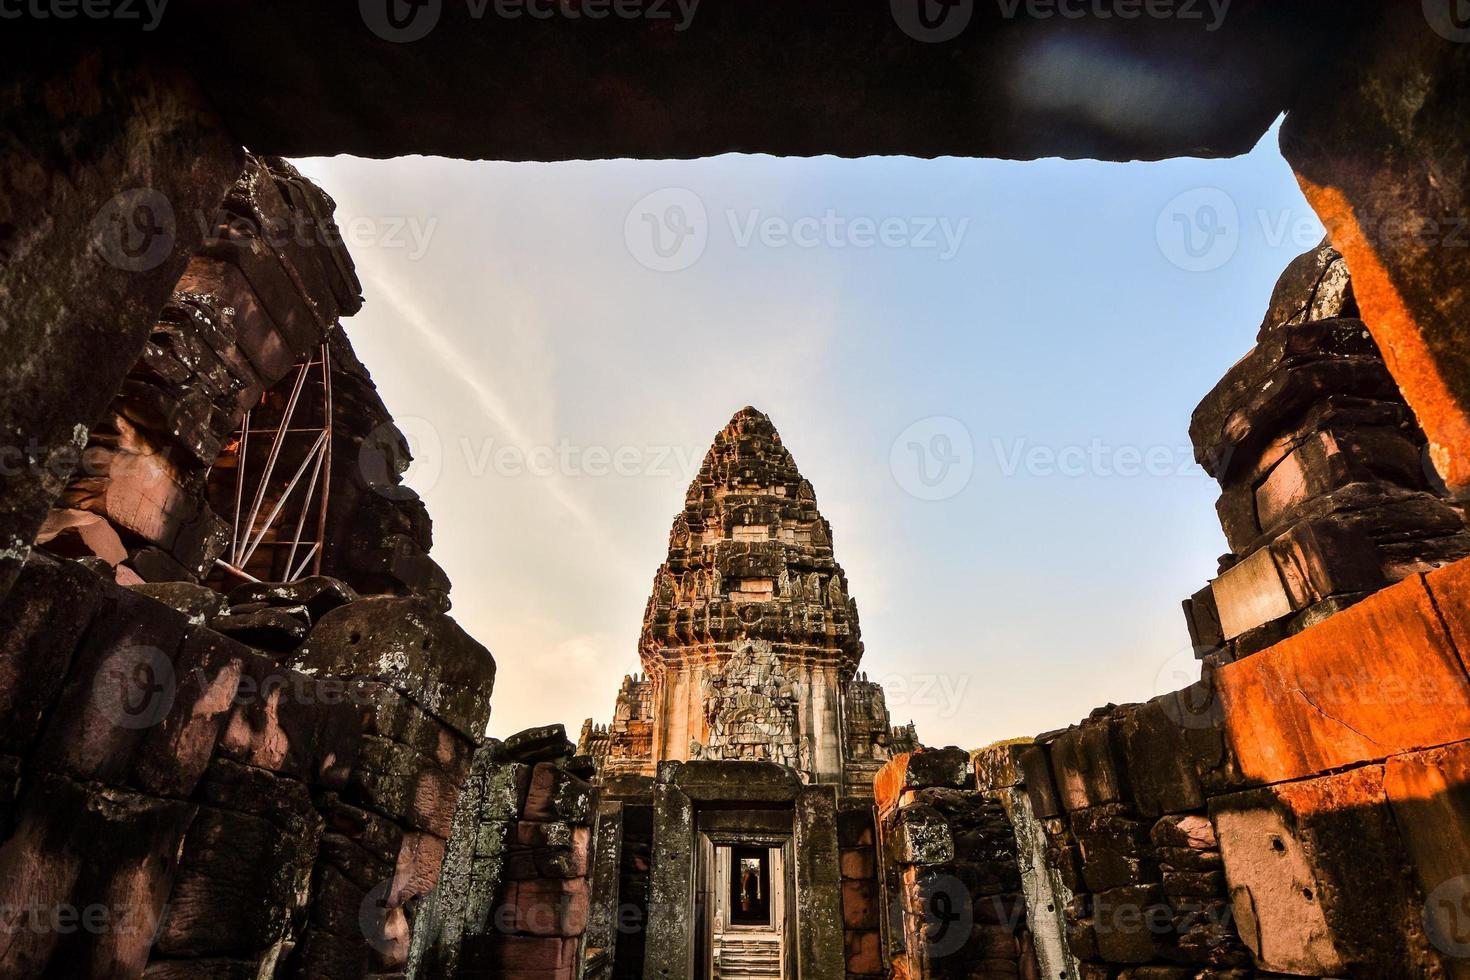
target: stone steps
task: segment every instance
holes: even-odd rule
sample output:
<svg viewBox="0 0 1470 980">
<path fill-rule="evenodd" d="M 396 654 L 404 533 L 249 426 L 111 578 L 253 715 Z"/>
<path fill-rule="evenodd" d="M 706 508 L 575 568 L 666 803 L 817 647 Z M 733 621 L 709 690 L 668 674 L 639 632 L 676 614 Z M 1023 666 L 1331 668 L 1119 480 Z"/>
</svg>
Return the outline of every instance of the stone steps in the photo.
<svg viewBox="0 0 1470 980">
<path fill-rule="evenodd" d="M 719 962 L 716 971 L 716 980 L 780 980 L 781 970 L 780 944 L 777 938 L 732 938 L 727 936 L 721 940 L 719 948 Z"/>
</svg>

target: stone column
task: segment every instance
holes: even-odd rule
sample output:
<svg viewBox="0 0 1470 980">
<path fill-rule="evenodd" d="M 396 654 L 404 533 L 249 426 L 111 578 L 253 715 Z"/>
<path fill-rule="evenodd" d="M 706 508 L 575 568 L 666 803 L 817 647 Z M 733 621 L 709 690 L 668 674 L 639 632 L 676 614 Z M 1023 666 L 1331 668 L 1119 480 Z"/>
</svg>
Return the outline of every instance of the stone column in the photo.
<svg viewBox="0 0 1470 980">
<path fill-rule="evenodd" d="M 684 980 L 692 976 L 694 952 L 693 889 L 694 808 L 691 798 L 671 782 L 679 767 L 678 763 L 661 763 L 654 793 L 654 849 L 651 875 L 644 977 L 665 980 Z"/>
<path fill-rule="evenodd" d="M 836 788 L 828 785 L 802 787 L 797 796 L 794 842 L 796 866 L 796 895 L 798 975 L 803 980 L 842 980 L 845 974 L 845 943 L 840 901 L 841 884 L 838 853 Z"/>
</svg>

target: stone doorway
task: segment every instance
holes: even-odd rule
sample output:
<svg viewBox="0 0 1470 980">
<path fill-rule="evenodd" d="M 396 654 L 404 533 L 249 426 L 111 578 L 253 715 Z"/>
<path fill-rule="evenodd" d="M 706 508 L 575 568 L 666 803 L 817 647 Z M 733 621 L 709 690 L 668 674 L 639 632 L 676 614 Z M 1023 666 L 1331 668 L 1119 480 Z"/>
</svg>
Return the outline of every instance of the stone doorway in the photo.
<svg viewBox="0 0 1470 980">
<path fill-rule="evenodd" d="M 704 850 L 713 886 L 709 893 L 713 900 L 705 915 L 709 916 L 709 965 L 702 975 L 715 980 L 738 978 L 745 980 L 784 980 L 788 974 L 788 925 L 790 918 L 787 902 L 786 845 L 761 842 L 718 844 L 710 842 Z"/>
<path fill-rule="evenodd" d="M 843 980 L 845 960 L 838 868 L 836 788 L 804 785 L 794 770 L 763 761 L 660 762 L 653 793 L 654 825 L 644 976 L 650 980 L 715 980 L 720 977 L 757 977 L 784 980 Z M 769 888 L 769 917 L 759 918 L 759 901 L 739 910 L 742 861 L 753 860 L 755 878 Z"/>
</svg>

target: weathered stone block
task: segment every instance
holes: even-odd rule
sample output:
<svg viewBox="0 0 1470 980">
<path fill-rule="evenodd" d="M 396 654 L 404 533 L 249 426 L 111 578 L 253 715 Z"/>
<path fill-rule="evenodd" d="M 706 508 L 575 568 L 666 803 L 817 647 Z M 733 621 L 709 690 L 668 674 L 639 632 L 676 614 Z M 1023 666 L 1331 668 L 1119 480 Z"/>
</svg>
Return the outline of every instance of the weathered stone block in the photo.
<svg viewBox="0 0 1470 980">
<path fill-rule="evenodd" d="M 586 928 L 590 895 L 589 882 L 584 878 L 506 881 L 503 900 L 496 914 L 497 925 L 506 931 L 541 936 L 579 937 Z"/>
<path fill-rule="evenodd" d="M 138 976 L 143 970 L 176 873 L 181 841 L 197 809 L 192 804 L 143 796 L 130 791 L 83 784 L 62 776 L 41 774 L 26 789 L 19 803 L 15 832 L 0 848 L 0 905 L 26 917 L 13 925 L 10 940 L 0 952 L 0 972 L 7 976 Z"/>
<path fill-rule="evenodd" d="M 841 852 L 840 861 L 842 878 L 850 880 L 866 880 L 876 878 L 876 854 L 872 847 L 866 848 L 844 848 Z"/>
<path fill-rule="evenodd" d="M 293 656 L 292 665 L 315 674 L 381 681 L 399 691 L 471 741 L 482 737 L 495 675 L 495 663 L 489 652 L 425 598 L 378 596 L 358 600 L 328 612 Z"/>
<path fill-rule="evenodd" d="M 1204 805 L 1205 798 L 1198 774 L 1201 764 L 1191 751 L 1196 741 L 1189 738 L 1189 729 L 1179 722 L 1195 723 L 1195 716 L 1183 718 L 1165 708 L 1177 702 L 1157 700 L 1119 709 L 1114 715 L 1119 744 L 1128 761 L 1128 780 L 1134 807 L 1140 815 L 1151 816 L 1200 808 Z"/>
<path fill-rule="evenodd" d="M 1113 740 L 1114 725 L 1109 718 L 1092 718 L 1060 734 L 1047 745 L 1048 757 L 1063 806 L 1070 811 L 1108 803 L 1115 803 L 1124 800 L 1124 784 L 1121 765 Z"/>
<path fill-rule="evenodd" d="M 925 804 L 910 804 L 899 809 L 893 818 L 894 853 L 900 863 L 914 865 L 941 865 L 953 861 L 955 854 L 955 845 L 947 819 L 935 807 Z"/>
<path fill-rule="evenodd" d="M 878 931 L 854 931 L 850 930 L 845 933 L 846 970 L 849 975 L 870 976 L 878 976 L 884 974 L 879 935 Z"/>
<path fill-rule="evenodd" d="M 1157 885 L 1142 885 L 1115 888 L 1092 896 L 1092 919 L 1099 957 L 1111 963 L 1146 963 L 1155 958 L 1162 937 L 1167 937 L 1172 930 L 1173 911 L 1168 906 L 1161 887 Z"/>
<path fill-rule="evenodd" d="M 856 930 L 877 929 L 879 925 L 879 907 L 877 882 L 872 880 L 847 880 L 842 882 L 842 909 L 844 929 L 848 931 Z"/>
<path fill-rule="evenodd" d="M 875 780 L 875 796 L 879 810 L 887 810 L 901 803 L 904 792 L 929 787 L 971 788 L 973 784 L 969 754 L 957 748 L 902 753 L 882 767 Z"/>
<path fill-rule="evenodd" d="M 22 752 L 40 731 L 43 714 L 58 695 L 67 676 L 74 653 L 101 602 L 102 580 L 77 564 L 38 557 L 30 560 L 0 607 L 0 748 L 7 752 Z M 36 664 L 47 664 L 49 669 L 37 670 Z"/>
<path fill-rule="evenodd" d="M 522 812 L 523 820 L 548 822 L 559 821 L 579 825 L 587 825 L 592 818 L 596 792 L 590 784 L 572 775 L 552 762 L 536 763 L 533 769 Z"/>
<path fill-rule="evenodd" d="M 219 739 L 220 754 L 235 761 L 292 776 L 312 784 L 335 789 L 344 787 L 362 752 L 363 710 L 351 702 L 351 687 L 336 678 L 320 678 L 279 667 L 264 656 L 254 654 L 244 661 L 236 700 Z"/>
<path fill-rule="evenodd" d="M 1391 975 L 1400 970 L 1417 976 L 1433 962 L 1411 887 L 1407 886 L 1401 870 L 1407 861 L 1384 789 L 1382 766 L 1368 766 L 1338 774 L 1241 793 L 1211 801 L 1211 815 L 1217 829 L 1239 934 L 1262 970 L 1323 975 Z"/>
<path fill-rule="evenodd" d="M 1394 818 L 1413 863 L 1420 891 L 1426 897 L 1423 912 L 1425 929 L 1431 944 L 1445 956 L 1445 969 L 1455 978 L 1470 976 L 1470 939 L 1465 932 L 1465 914 L 1470 896 L 1470 743 L 1463 743 L 1391 758 L 1385 767 L 1384 786 Z"/>
<path fill-rule="evenodd" d="M 364 736 L 359 758 L 348 779 L 348 794 L 393 820 L 444 839 L 449 837 L 460 786 L 450 776 L 412 748 L 373 736 Z"/>
<path fill-rule="evenodd" d="M 1135 818 L 1121 805 L 1110 804 L 1073 812 L 1070 817 L 1073 832 L 1081 853 L 1083 878 L 1089 891 L 1100 892 L 1129 885 L 1140 885 L 1155 879 L 1156 869 L 1148 842 L 1146 826 Z"/>
<path fill-rule="evenodd" d="M 157 950 L 170 956 L 195 957 L 232 954 L 241 951 L 265 951 L 289 937 L 292 926 L 305 905 L 322 823 L 303 784 L 223 761 L 214 762 L 200 789 L 215 805 L 202 807 L 185 837 L 176 878 L 157 939 Z"/>
<path fill-rule="evenodd" d="M 503 758 L 512 762 L 533 764 L 545 761 L 567 760 L 575 753 L 575 747 L 567 737 L 564 726 L 559 724 L 524 730 L 508 737 L 505 741 L 501 751 Z"/>
<path fill-rule="evenodd" d="M 1470 738 L 1470 682 L 1421 576 L 1415 576 L 1387 589 L 1268 650 L 1219 669 L 1215 676 L 1228 730 L 1242 773 L 1250 780 L 1265 782 L 1293 779 L 1427 745 Z"/>
</svg>

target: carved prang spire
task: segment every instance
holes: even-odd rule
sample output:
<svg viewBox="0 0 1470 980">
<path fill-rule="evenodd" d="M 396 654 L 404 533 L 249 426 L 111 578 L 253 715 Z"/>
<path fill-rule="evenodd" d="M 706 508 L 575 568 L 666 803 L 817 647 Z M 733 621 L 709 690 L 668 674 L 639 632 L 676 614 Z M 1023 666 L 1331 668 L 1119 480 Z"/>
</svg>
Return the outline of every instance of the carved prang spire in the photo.
<svg viewBox="0 0 1470 980">
<path fill-rule="evenodd" d="M 688 491 L 684 510 L 676 516 L 670 535 L 668 558 L 656 573 L 640 639 L 640 657 L 651 674 L 682 663 L 724 664 L 742 639 L 766 639 L 784 665 L 837 665 L 845 676 L 854 672 L 862 654 L 858 617 L 842 568 L 834 561 L 830 527 L 818 510 L 812 485 L 801 475 L 768 416 L 748 406 L 737 413 L 717 435 Z"/>
</svg>

